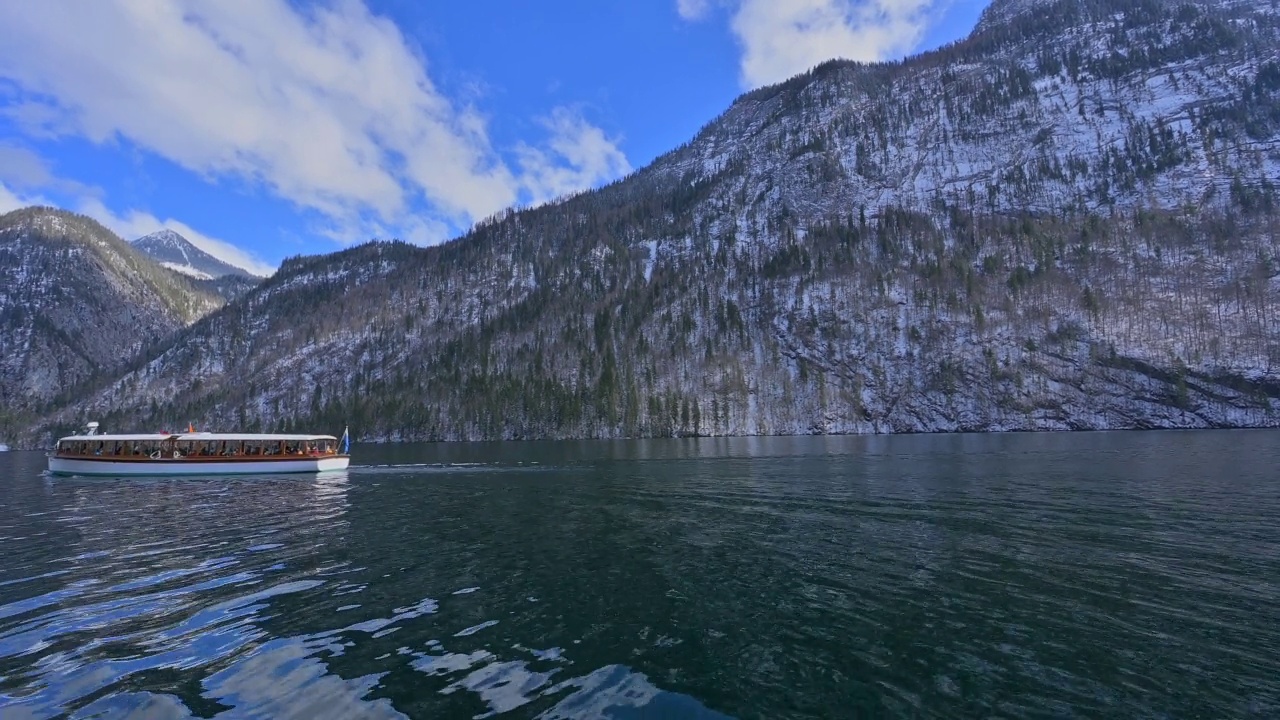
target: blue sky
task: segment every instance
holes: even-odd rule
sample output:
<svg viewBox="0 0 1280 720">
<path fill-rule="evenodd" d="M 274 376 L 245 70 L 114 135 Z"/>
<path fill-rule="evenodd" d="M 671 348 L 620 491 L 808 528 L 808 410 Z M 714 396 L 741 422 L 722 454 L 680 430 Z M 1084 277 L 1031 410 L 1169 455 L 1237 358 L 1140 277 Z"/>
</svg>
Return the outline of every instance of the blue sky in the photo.
<svg viewBox="0 0 1280 720">
<path fill-rule="evenodd" d="M 93 216 L 127 239 L 169 226 L 223 259 L 266 273 L 289 255 L 329 252 L 376 236 L 432 244 L 456 236 L 477 220 L 513 204 L 534 204 L 615 179 L 689 139 L 744 91 L 787 78 L 833 56 L 862 60 L 898 58 L 963 37 L 973 26 L 986 0 L 474 0 L 464 3 L 412 0 L 252 0 L 141 2 L 130 0 L 96 0 L 91 3 L 2 3 L 0 9 L 6 40 L 0 44 L 0 212 L 31 203 L 53 204 Z"/>
</svg>

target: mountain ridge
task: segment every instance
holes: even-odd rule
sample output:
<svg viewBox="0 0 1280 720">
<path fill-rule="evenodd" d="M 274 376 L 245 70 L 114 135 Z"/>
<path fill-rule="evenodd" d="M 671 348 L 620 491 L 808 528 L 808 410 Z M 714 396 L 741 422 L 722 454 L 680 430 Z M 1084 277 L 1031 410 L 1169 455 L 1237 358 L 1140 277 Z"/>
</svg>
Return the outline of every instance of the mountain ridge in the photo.
<svg viewBox="0 0 1280 720">
<path fill-rule="evenodd" d="M 0 214 L 0 408 L 0 427 L 9 423 L 16 414 L 33 411 L 98 374 L 119 369 L 127 358 L 139 354 L 151 343 L 219 307 L 222 300 L 161 267 L 91 218 L 53 208 L 33 207 Z"/>
<path fill-rule="evenodd" d="M 1269 426 L 1280 424 L 1280 205 L 1271 179 L 1280 174 L 1280 27 L 1275 3 L 1164 3 L 1151 0 L 1058 0 L 1032 18 L 1023 3 L 1007 3 L 962 42 L 900 62 L 867 64 L 832 61 L 790 80 L 745 94 L 691 140 L 616 183 L 540 208 L 502 212 L 447 245 L 422 250 L 397 243 L 371 243 L 328 256 L 289 260 L 268 281 L 42 423 L 28 440 L 41 443 L 88 411 L 116 426 L 203 418 L 203 426 L 286 428 L 346 425 L 368 440 Z"/>
</svg>

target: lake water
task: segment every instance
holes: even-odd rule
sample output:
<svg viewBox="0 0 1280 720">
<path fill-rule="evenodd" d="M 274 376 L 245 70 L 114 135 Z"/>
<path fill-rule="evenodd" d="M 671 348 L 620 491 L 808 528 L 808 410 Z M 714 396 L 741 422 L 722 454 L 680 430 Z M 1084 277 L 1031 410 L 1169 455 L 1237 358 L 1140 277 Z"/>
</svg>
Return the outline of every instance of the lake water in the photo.
<svg viewBox="0 0 1280 720">
<path fill-rule="evenodd" d="M 25 717 L 574 718 L 1029 717 L 1280 717 L 1280 431 L 1215 431 L 378 446 L 356 445 L 352 470 L 328 476 L 112 480 L 45 477 L 40 453 L 0 453 L 0 717 Z"/>
</svg>

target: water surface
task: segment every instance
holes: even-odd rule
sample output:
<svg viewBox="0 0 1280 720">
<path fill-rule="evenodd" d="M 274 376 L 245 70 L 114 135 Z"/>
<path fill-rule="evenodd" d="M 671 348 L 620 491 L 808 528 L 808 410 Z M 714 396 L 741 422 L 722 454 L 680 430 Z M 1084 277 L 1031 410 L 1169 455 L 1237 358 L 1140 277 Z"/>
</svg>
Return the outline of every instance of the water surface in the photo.
<svg viewBox="0 0 1280 720">
<path fill-rule="evenodd" d="M 1190 432 L 357 446 L 350 471 L 323 476 L 114 480 L 46 477 L 40 453 L 0 453 L 0 717 L 590 718 L 1013 717 L 1278 717 L 1280 706 L 1280 433 L 1264 431 Z"/>
</svg>

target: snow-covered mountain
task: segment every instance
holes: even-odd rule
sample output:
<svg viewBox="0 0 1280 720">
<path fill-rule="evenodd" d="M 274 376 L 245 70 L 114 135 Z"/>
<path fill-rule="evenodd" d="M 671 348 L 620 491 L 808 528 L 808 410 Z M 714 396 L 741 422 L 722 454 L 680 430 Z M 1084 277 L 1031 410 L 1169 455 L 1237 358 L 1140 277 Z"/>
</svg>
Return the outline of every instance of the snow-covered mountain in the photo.
<svg viewBox="0 0 1280 720">
<path fill-rule="evenodd" d="M 117 427 L 201 419 L 207 427 L 342 427 L 368 438 L 460 438 L 803 433 L 1280 425 L 1280 0 L 996 0 L 968 39 L 892 64 L 831 62 L 786 82 L 746 94 L 688 143 L 620 182 L 552 205 L 503 214 L 444 247 L 424 248 L 376 242 L 328 256 L 287 261 L 272 278 L 76 403 Z M 48 418 L 47 429 L 82 419 L 66 412 Z"/>
<path fill-rule="evenodd" d="M 168 228 L 134 239 L 133 245 L 165 267 L 196 279 L 209 280 L 229 275 L 245 277 L 256 281 L 260 278 L 246 270 L 218 259 L 198 248 L 179 233 Z"/>
<path fill-rule="evenodd" d="M 223 305 L 222 298 L 164 270 L 101 225 L 87 217 L 49 208 L 29 208 L 0 215 L 0 434 L 23 413 L 35 411 L 98 374 L 115 373 L 150 346 L 170 338 L 175 331 Z"/>
<path fill-rule="evenodd" d="M 1275 42 L 1280 13 L 1278 0 L 1202 0 L 1182 3 L 1163 0 L 995 0 L 985 12 L 977 30 L 964 41 L 902 62 L 873 65 L 833 62 L 801 77 L 747 94 L 689 145 L 654 167 L 667 181 L 716 182 L 721 197 L 761 190 L 764 196 L 735 204 L 748 209 L 769 205 L 808 217 L 832 217 L 850 204 L 874 208 L 890 204 L 934 214 L 944 204 L 997 213 L 1103 212 L 1142 204 L 1170 208 L 1231 192 L 1233 184 L 1254 189 L 1280 176 L 1275 98 L 1280 78 L 1280 47 Z"/>
</svg>

